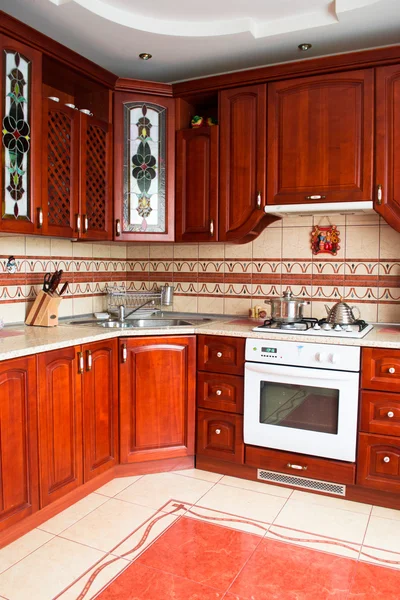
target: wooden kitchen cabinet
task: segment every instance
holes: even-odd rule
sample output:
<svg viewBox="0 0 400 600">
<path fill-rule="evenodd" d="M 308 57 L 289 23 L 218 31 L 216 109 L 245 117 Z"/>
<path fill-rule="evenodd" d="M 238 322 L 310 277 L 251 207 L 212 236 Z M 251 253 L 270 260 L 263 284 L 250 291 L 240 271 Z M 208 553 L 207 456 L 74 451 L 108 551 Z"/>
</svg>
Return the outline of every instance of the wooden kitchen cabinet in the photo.
<svg viewBox="0 0 400 600">
<path fill-rule="evenodd" d="M 363 432 L 380 434 L 396 436 L 400 436 L 400 394 L 363 390 L 361 393 L 361 411 L 360 428 Z"/>
<path fill-rule="evenodd" d="M 361 433 L 359 436 L 358 447 L 357 470 L 357 484 L 387 492 L 400 493 L 400 437 L 396 437 L 372 435 Z"/>
<path fill-rule="evenodd" d="M 362 388 L 380 391 L 400 392 L 400 350 L 394 349 L 372 348 L 362 348 L 362 354 L 361 377 L 361 384 Z"/>
<path fill-rule="evenodd" d="M 198 335 L 198 369 L 201 371 L 208 371 L 218 373 L 237 375 L 244 375 L 245 339 L 227 336 Z"/>
<path fill-rule="evenodd" d="M 177 132 L 176 141 L 176 194 L 175 198 L 176 230 L 176 242 L 194 242 L 217 241 L 218 237 L 218 126 L 195 129 L 185 129 Z"/>
<path fill-rule="evenodd" d="M 219 217 L 219 240 L 228 242 L 249 241 L 265 226 L 276 219 L 266 215 L 263 210 L 266 203 L 266 169 L 267 147 L 266 131 L 267 105 L 266 85 L 262 84 L 220 91 L 219 102 L 220 158 Z"/>
<path fill-rule="evenodd" d="M 374 108 L 374 69 L 366 69 L 285 80 L 271 83 L 268 87 L 268 171 L 267 204 L 283 204 L 372 200 Z"/>
<path fill-rule="evenodd" d="M 84 474 L 83 478 L 85 482 L 111 468 L 118 462 L 118 339 L 100 341 L 83 345 L 82 349 L 84 361 L 83 386 L 83 452 Z"/>
<path fill-rule="evenodd" d="M 76 488 L 83 483 L 82 439 L 82 378 L 78 356 L 81 347 L 70 347 L 64 349 L 47 352 L 37 355 L 39 377 L 38 388 L 39 457 L 40 489 L 40 502 L 42 508 Z"/>
<path fill-rule="evenodd" d="M 202 408 L 234 413 L 243 414 L 244 394 L 244 382 L 243 377 L 218 373 L 199 372 L 197 378 L 197 406 Z"/>
<path fill-rule="evenodd" d="M 35 512 L 39 508 L 37 430 L 36 385 L 36 358 L 32 356 L 0 362 L 0 437 L 1 441 L 0 456 L 0 531 L 14 524 Z"/>
<path fill-rule="evenodd" d="M 42 53 L 20 42 L 0 34 L 0 46 L 2 57 L 0 64 L 0 74 L 2 138 L 2 149 L 0 169 L 1 210 L 0 231 L 25 234 L 39 233 L 39 209 L 41 205 L 41 101 Z"/>
<path fill-rule="evenodd" d="M 400 65 L 381 67 L 376 69 L 376 126 L 375 181 L 374 208 L 385 220 L 391 226 L 400 232 L 400 123 L 398 116 L 400 111 Z"/>
<path fill-rule="evenodd" d="M 197 454 L 239 464 L 244 464 L 243 420 L 243 416 L 215 411 L 209 411 L 198 408 L 197 417 Z"/>
<path fill-rule="evenodd" d="M 112 134 L 110 124 L 72 109 L 61 102 L 55 102 L 44 95 L 43 100 L 42 194 L 43 234 L 61 237 L 100 240 L 112 239 Z M 46 93 L 61 94 L 48 88 Z"/>
<path fill-rule="evenodd" d="M 115 92 L 114 103 L 114 133 L 116 141 L 114 155 L 114 183 L 115 239 L 122 241 L 158 242 L 174 241 L 174 216 L 175 200 L 174 196 L 175 150 L 175 105 L 171 89 L 168 97 L 121 91 Z M 128 88 L 117 85 L 118 89 L 135 89 L 134 81 L 122 80 L 129 83 Z"/>
<path fill-rule="evenodd" d="M 120 340 L 120 433 L 120 463 L 135 463 L 152 460 L 181 457 L 194 455 L 195 388 L 196 336 L 173 336 L 169 337 L 149 337 Z"/>
</svg>

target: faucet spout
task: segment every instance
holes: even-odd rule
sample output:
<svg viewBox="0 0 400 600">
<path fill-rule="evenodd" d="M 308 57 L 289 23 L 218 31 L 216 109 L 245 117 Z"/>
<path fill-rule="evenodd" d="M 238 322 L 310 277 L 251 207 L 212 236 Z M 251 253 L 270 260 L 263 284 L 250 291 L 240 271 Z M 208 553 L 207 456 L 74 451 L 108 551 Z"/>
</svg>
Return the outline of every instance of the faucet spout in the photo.
<svg viewBox="0 0 400 600">
<path fill-rule="evenodd" d="M 123 322 L 124 320 L 132 314 L 145 306 L 149 304 L 153 304 L 154 305 L 155 303 L 153 299 L 149 300 L 145 302 L 136 307 L 127 313 L 126 312 L 126 308 L 124 305 L 120 305 L 119 308 L 119 321 Z"/>
</svg>

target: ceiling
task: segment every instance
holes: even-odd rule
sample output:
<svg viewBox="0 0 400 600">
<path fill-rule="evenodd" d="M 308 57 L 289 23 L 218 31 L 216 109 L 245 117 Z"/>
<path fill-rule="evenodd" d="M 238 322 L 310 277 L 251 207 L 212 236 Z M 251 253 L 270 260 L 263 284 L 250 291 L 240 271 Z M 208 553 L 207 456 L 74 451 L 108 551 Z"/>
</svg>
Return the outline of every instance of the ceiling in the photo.
<svg viewBox="0 0 400 600">
<path fill-rule="evenodd" d="M 171 82 L 277 63 L 361 49 L 400 43 L 400 19 L 399 0 L 250 0 L 196 0 L 152 0 L 146 3 L 141 0 L 0 0 L 0 8 L 107 69 L 120 76 L 164 82 Z M 298 45 L 304 42 L 312 43 L 313 48 L 306 53 L 298 51 Z M 154 57 L 144 62 L 137 57 L 140 52 L 150 52 Z"/>
</svg>

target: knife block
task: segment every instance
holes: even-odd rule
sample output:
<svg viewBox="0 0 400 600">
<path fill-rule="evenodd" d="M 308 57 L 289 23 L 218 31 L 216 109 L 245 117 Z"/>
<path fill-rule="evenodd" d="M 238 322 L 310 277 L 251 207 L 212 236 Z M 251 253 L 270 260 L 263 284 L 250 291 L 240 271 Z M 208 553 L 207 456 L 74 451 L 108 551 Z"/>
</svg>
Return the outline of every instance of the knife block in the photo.
<svg viewBox="0 0 400 600">
<path fill-rule="evenodd" d="M 26 325 L 50 327 L 58 325 L 58 308 L 61 301 L 62 297 L 58 295 L 51 295 L 45 291 L 41 290 L 37 296 L 31 309 L 25 321 Z"/>
</svg>

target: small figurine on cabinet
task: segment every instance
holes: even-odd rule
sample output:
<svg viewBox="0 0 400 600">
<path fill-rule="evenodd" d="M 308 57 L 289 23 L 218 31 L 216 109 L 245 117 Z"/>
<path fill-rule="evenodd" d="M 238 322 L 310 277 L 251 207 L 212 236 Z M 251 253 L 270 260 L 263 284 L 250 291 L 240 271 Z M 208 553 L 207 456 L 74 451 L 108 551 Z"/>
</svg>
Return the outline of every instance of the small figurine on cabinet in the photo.
<svg viewBox="0 0 400 600">
<path fill-rule="evenodd" d="M 311 245 L 312 253 L 316 255 L 322 253 L 326 253 L 335 256 L 340 248 L 339 242 L 340 242 L 339 232 L 335 224 L 328 227 L 322 227 L 316 224 L 311 233 Z"/>
</svg>

